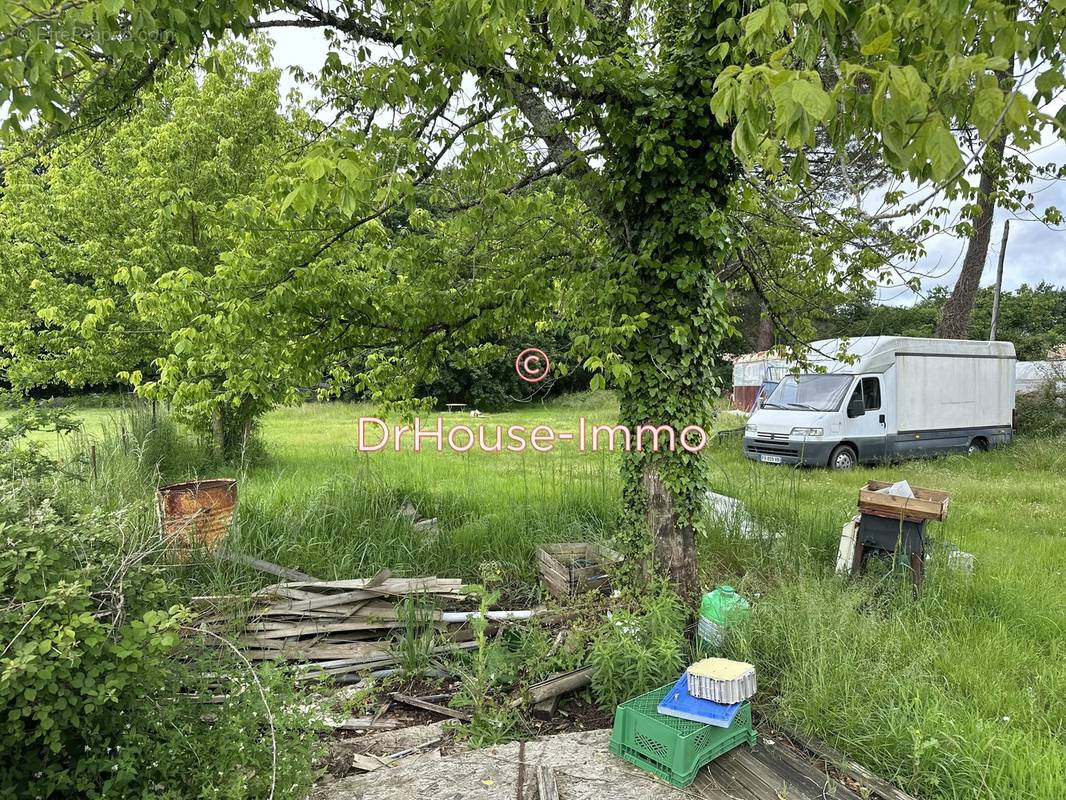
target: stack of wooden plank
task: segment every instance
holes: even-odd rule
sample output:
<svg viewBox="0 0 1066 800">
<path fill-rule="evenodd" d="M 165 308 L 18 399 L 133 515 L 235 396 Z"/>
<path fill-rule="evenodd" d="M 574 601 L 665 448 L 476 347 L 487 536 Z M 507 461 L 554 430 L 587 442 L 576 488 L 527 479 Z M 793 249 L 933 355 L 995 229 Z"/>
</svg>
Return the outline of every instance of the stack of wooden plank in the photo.
<svg viewBox="0 0 1066 800">
<path fill-rule="evenodd" d="M 274 584 L 243 598 L 193 598 L 213 607 L 201 616 L 198 623 L 206 630 L 236 635 L 235 643 L 249 660 L 281 660 L 299 662 L 311 677 L 393 667 L 397 662 L 390 636 L 392 629 L 404 626 L 401 605 L 408 597 L 419 595 L 418 623 L 437 628 L 453 643 L 435 647 L 434 654 L 470 647 L 469 633 L 456 624 L 444 624 L 439 606 L 440 599 L 453 603 L 465 597 L 462 580 L 436 577 L 395 578 L 385 571 L 370 578 L 325 581 L 299 580 Z"/>
</svg>

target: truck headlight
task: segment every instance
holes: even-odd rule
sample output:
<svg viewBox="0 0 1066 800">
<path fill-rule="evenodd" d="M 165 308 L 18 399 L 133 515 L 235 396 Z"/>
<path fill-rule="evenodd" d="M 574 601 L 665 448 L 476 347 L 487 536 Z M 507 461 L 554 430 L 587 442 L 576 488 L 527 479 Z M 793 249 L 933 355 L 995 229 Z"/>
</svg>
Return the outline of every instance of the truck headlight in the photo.
<svg viewBox="0 0 1066 800">
<path fill-rule="evenodd" d="M 757 433 L 757 424 L 750 423 L 745 425 L 745 432 L 753 434 Z"/>
<path fill-rule="evenodd" d="M 821 437 L 825 431 L 820 427 L 794 427 L 791 432 L 790 436 L 798 436 Z"/>
</svg>

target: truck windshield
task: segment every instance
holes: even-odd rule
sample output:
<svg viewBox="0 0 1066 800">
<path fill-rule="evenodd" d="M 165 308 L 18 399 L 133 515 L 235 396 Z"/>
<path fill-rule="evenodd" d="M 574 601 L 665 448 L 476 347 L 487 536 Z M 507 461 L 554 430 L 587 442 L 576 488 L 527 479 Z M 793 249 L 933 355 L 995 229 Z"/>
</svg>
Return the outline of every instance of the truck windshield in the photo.
<svg viewBox="0 0 1066 800">
<path fill-rule="evenodd" d="M 785 376 L 765 402 L 763 407 L 796 410 L 831 411 L 838 409 L 852 382 L 852 375 L 803 374 L 798 376 Z"/>
</svg>

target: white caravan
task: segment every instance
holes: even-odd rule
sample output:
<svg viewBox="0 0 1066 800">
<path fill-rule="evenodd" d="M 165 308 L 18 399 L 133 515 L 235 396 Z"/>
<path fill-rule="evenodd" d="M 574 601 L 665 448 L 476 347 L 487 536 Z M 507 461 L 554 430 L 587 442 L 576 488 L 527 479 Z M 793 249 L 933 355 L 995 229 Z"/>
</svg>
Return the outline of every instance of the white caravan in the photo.
<svg viewBox="0 0 1066 800">
<path fill-rule="evenodd" d="M 1012 343 L 883 336 L 813 342 L 810 373 L 785 377 L 749 419 L 744 435 L 744 455 L 756 461 L 847 469 L 858 463 L 981 450 L 1012 441 L 1015 392 L 1015 350 Z M 839 360 L 842 344 L 847 359 Z"/>
</svg>

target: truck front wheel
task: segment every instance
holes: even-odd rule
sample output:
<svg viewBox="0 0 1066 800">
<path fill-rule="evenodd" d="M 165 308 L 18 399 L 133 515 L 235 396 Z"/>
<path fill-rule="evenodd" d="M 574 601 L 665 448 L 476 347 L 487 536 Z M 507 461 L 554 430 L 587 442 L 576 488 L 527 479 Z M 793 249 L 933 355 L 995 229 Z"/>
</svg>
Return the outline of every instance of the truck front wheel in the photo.
<svg viewBox="0 0 1066 800">
<path fill-rule="evenodd" d="M 829 459 L 829 467 L 834 470 L 845 470 L 853 468 L 857 463 L 857 455 L 854 449 L 850 445 L 842 444 L 833 449 Z"/>
</svg>

